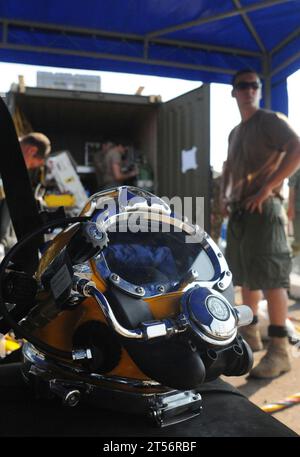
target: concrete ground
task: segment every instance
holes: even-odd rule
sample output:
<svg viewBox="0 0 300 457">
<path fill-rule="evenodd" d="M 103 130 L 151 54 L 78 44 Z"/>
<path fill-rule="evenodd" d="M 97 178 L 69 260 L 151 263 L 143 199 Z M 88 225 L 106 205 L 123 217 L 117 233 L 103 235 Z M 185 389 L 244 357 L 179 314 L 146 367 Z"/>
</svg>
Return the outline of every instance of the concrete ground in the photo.
<svg viewBox="0 0 300 457">
<path fill-rule="evenodd" d="M 260 407 L 272 403 L 276 403 L 284 400 L 288 397 L 300 392 L 300 344 L 289 346 L 291 355 L 292 366 L 292 370 L 273 380 L 262 380 L 249 378 L 248 376 L 234 377 L 224 377 L 223 379 L 239 389 L 251 402 Z M 300 402 L 290 407 L 272 414 L 274 418 L 280 421 L 287 426 L 300 435 Z M 289 306 L 288 317 L 294 319 L 292 322 L 296 327 L 300 328 L 300 277 L 298 274 L 291 277 L 292 285 L 291 290 L 296 294 L 297 298 L 289 300 Z M 254 353 L 254 366 L 258 363 L 260 359 L 265 353 L 265 347 L 264 350 Z M 237 305 L 240 300 L 239 292 L 237 289 Z"/>
</svg>

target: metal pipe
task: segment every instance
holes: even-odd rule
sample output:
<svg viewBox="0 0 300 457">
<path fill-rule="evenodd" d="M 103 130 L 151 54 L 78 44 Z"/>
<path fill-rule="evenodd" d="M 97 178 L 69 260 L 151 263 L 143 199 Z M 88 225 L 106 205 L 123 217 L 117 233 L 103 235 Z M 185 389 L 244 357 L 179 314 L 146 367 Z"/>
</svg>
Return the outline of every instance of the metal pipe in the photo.
<svg viewBox="0 0 300 457">
<path fill-rule="evenodd" d="M 185 63 L 173 61 L 167 61 L 155 59 L 151 59 L 142 57 L 135 57 L 117 54 L 101 53 L 90 51 L 73 50 L 62 48 L 54 48 L 42 46 L 26 45 L 7 43 L 6 44 L 0 43 L 0 49 L 8 49 L 48 53 L 62 55 L 66 55 L 88 57 L 98 59 L 111 59 L 119 61 L 142 63 L 167 67 L 181 68 L 202 71 L 210 71 L 222 74 L 234 75 L 237 69 L 228 69 L 219 67 Z"/>
<path fill-rule="evenodd" d="M 180 30 L 202 25 L 221 20 L 241 15 L 241 14 L 255 11 L 261 9 L 267 8 L 281 3 L 285 3 L 291 0 L 268 0 L 262 1 L 237 9 L 232 10 L 222 13 L 207 17 L 201 17 L 198 19 L 177 25 L 154 31 L 149 33 L 147 36 L 149 38 L 179 31 Z"/>
<path fill-rule="evenodd" d="M 271 109 L 272 105 L 271 81 L 271 76 L 270 72 L 271 66 L 271 59 L 269 55 L 266 55 L 263 61 L 264 84 L 264 96 L 265 108 L 270 109 Z"/>
<path fill-rule="evenodd" d="M 260 49 L 264 54 L 266 51 L 266 49 L 261 39 L 251 21 L 248 16 L 245 12 L 242 12 L 241 15 L 244 22 L 246 26 L 252 35 Z M 242 6 L 239 0 L 233 0 L 234 3 L 239 10 L 243 7 Z"/>
</svg>

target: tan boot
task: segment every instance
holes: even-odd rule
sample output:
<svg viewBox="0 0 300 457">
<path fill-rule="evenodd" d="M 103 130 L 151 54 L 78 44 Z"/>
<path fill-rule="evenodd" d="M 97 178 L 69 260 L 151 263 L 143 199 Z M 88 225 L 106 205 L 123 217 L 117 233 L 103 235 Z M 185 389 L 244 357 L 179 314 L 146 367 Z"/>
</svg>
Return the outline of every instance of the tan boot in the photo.
<svg viewBox="0 0 300 457">
<path fill-rule="evenodd" d="M 250 376 L 256 378 L 269 379 L 277 377 L 283 373 L 287 372 L 291 370 L 291 365 L 289 357 L 288 348 L 288 341 L 286 337 L 280 338 L 276 337 L 272 337 L 266 354 L 263 357 L 257 366 L 250 372 Z"/>
<path fill-rule="evenodd" d="M 263 349 L 263 345 L 260 334 L 257 324 L 254 324 L 246 326 L 239 328 L 239 332 L 249 345 L 253 352 L 255 352 L 259 351 Z"/>
</svg>

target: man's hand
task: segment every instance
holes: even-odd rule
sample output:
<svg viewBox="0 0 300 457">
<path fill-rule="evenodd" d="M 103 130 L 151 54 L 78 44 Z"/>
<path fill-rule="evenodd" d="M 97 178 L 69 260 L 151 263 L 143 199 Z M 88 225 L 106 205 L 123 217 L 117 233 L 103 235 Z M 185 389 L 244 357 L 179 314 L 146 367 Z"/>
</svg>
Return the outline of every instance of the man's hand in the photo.
<svg viewBox="0 0 300 457">
<path fill-rule="evenodd" d="M 289 206 L 287 210 L 287 215 L 289 220 L 292 221 L 295 219 L 295 210 L 294 206 Z"/>
<path fill-rule="evenodd" d="M 245 208 L 251 213 L 252 213 L 257 210 L 261 215 L 262 211 L 262 208 L 263 204 L 272 193 L 272 189 L 267 186 L 265 186 L 261 188 L 261 190 L 254 195 L 250 197 L 248 197 L 245 201 Z"/>
<path fill-rule="evenodd" d="M 221 197 L 219 200 L 219 202 L 220 212 L 223 218 L 228 217 L 230 213 L 229 212 L 228 207 L 228 203 L 226 199 Z"/>
<path fill-rule="evenodd" d="M 287 215 L 289 220 L 292 221 L 295 219 L 295 201 L 296 199 L 295 188 L 294 186 L 290 186 L 289 189 L 288 206 Z"/>
<path fill-rule="evenodd" d="M 138 167 L 135 165 L 134 169 L 132 170 L 128 173 L 129 175 L 129 177 L 133 177 L 137 176 L 137 175 L 139 172 Z"/>
</svg>

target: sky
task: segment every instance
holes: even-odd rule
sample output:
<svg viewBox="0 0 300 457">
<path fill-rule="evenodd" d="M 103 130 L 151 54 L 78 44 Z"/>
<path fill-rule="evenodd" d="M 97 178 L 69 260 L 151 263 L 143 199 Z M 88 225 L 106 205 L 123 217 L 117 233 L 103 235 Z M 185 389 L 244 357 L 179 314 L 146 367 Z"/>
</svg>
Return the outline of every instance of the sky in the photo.
<svg viewBox="0 0 300 457">
<path fill-rule="evenodd" d="M 101 79 L 101 91 L 111 93 L 134 94 L 140 86 L 145 86 L 142 95 L 161 95 L 164 102 L 190 91 L 200 86 L 202 82 L 152 76 L 84 70 L 55 68 L 51 67 L 40 67 L 28 65 L 0 63 L 0 92 L 5 93 L 10 89 L 11 83 L 18 83 L 18 75 L 23 75 L 26 86 L 36 86 L 36 75 L 38 71 L 57 73 L 65 73 L 93 75 L 98 75 Z M 211 84 L 211 108 L 210 112 L 211 140 L 211 164 L 215 171 L 221 171 L 223 162 L 226 158 L 227 152 L 227 140 L 230 130 L 241 121 L 235 100 L 231 96 L 231 86 L 222 84 Z M 294 128 L 300 133 L 300 94 L 299 90 L 300 82 L 300 70 L 288 78 L 289 108 L 289 119 Z"/>
</svg>

